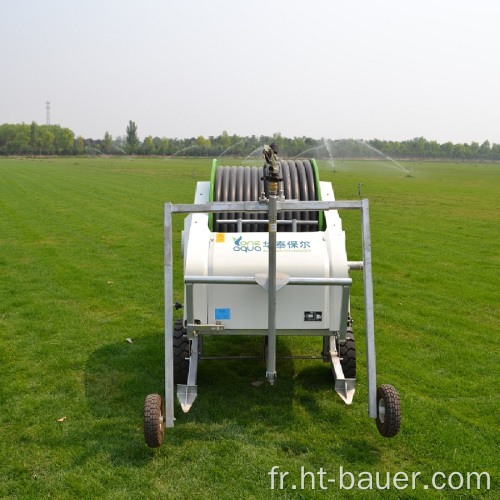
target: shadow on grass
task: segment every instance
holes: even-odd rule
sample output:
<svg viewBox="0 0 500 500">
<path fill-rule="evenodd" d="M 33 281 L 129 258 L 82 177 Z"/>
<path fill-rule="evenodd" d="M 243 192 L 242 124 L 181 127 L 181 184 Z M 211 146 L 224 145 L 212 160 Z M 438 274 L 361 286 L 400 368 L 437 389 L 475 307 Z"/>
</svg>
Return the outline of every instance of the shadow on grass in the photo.
<svg viewBox="0 0 500 500">
<path fill-rule="evenodd" d="M 309 452 L 311 446 L 303 435 L 302 428 L 312 424 L 329 428 L 348 421 L 349 410 L 335 393 L 332 374 L 329 365 L 318 361 L 277 360 L 278 379 L 273 387 L 265 381 L 265 360 L 202 360 L 198 372 L 198 396 L 189 413 L 184 414 L 176 399 L 175 406 L 176 423 L 173 429 L 166 429 L 165 442 L 167 446 L 191 446 L 198 441 L 207 443 L 222 440 L 241 440 L 259 447 L 275 447 L 286 454 L 299 455 Z M 141 337 L 130 344 L 125 342 L 107 345 L 93 352 L 87 362 L 85 380 L 87 404 L 97 423 L 90 430 L 81 429 L 81 439 L 92 442 L 96 428 L 102 437 L 98 449 L 106 448 L 113 462 L 139 467 L 148 463 L 155 455 L 155 451 L 145 447 L 142 430 L 142 415 L 144 400 L 148 393 L 164 393 L 163 335 Z M 245 340 L 236 337 L 215 340 L 220 354 L 248 354 L 252 347 L 262 348 L 262 339 Z M 367 443 L 350 440 L 339 452 L 352 457 L 360 453 L 365 461 Z M 290 356 L 286 338 L 277 337 L 278 356 Z M 258 386 L 252 385 L 256 381 L 263 383 Z M 259 356 L 261 350 L 252 353 Z M 235 338 L 241 345 L 235 345 Z"/>
<path fill-rule="evenodd" d="M 94 425 L 90 428 L 81 430 L 81 439 L 91 443 L 99 435 L 101 440 L 96 446 L 94 452 L 99 453 L 105 448 L 113 463 L 139 467 L 146 465 L 154 456 L 154 452 L 145 446 L 142 425 L 144 399 L 149 392 L 161 392 L 164 386 L 163 377 L 163 336 L 158 335 L 138 337 L 129 344 L 124 338 L 123 342 L 109 344 L 94 351 L 87 360 L 85 372 L 85 394 L 88 408 L 93 416 Z M 93 452 L 91 447 L 88 454 Z"/>
</svg>

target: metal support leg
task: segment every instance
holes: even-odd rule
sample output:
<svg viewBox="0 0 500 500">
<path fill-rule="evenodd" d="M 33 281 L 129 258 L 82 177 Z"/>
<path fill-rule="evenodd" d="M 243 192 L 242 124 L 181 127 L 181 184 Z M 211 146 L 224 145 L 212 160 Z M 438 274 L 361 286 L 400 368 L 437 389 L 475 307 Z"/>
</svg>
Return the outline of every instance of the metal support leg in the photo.
<svg viewBox="0 0 500 500">
<path fill-rule="evenodd" d="M 165 427 L 174 427 L 174 378 L 173 355 L 173 290 L 172 245 L 172 217 L 171 204 L 167 202 L 164 206 L 164 277 L 165 299 L 164 307 L 165 309 L 165 345 L 164 349 L 165 353 Z"/>
<path fill-rule="evenodd" d="M 197 334 L 192 338 L 190 359 L 187 385 L 178 384 L 177 395 L 183 411 L 187 414 L 197 396 L 197 387 L 196 383 L 199 354 L 198 349 L 199 336 Z"/>
<path fill-rule="evenodd" d="M 348 319 L 349 315 L 349 304 L 350 286 L 346 285 L 342 287 L 342 298 L 340 318 L 339 340 L 344 341 L 346 340 Z"/>
<path fill-rule="evenodd" d="M 355 391 L 355 379 L 349 379 L 345 378 L 340 361 L 339 353 L 337 349 L 336 340 L 334 336 L 329 336 L 329 354 L 331 362 L 333 375 L 335 380 L 335 390 L 346 404 L 351 405 Z"/>
<path fill-rule="evenodd" d="M 342 288 L 342 297 L 339 333 L 337 339 L 333 336 L 329 336 L 329 356 L 335 381 L 335 390 L 346 404 L 351 404 L 355 390 L 355 378 L 345 378 L 340 358 L 340 353 L 338 347 L 340 343 L 346 341 L 349 309 L 349 300 L 350 286 L 344 285 Z"/>
<path fill-rule="evenodd" d="M 368 385 L 368 410 L 370 418 L 377 418 L 376 373 L 375 343 L 374 338 L 374 314 L 373 291 L 371 249 L 371 243 L 368 199 L 363 199 L 361 209 L 362 236 L 363 256 L 363 273 L 364 285 L 365 307 L 366 341 L 367 371 Z"/>
<path fill-rule="evenodd" d="M 277 220 L 277 198 L 276 194 L 270 194 L 269 199 L 269 254 L 268 277 L 268 343 L 266 367 L 266 378 L 270 384 L 274 384 L 276 377 L 276 242 Z"/>
<path fill-rule="evenodd" d="M 189 363 L 189 367 L 187 384 L 177 384 L 177 396 L 184 412 L 188 412 L 197 396 L 197 387 L 196 383 L 199 354 L 199 336 L 195 333 L 191 340 L 191 349 Z M 186 283 L 186 317 L 188 325 L 194 325 L 194 296 L 193 283 Z"/>
</svg>

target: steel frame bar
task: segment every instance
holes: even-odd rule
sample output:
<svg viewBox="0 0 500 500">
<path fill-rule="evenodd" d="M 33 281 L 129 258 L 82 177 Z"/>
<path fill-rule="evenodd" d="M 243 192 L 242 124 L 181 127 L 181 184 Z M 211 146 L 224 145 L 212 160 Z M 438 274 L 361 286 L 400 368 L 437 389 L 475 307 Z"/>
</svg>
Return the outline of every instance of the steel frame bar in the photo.
<svg viewBox="0 0 500 500">
<path fill-rule="evenodd" d="M 267 204 L 259 201 L 248 201 L 246 202 L 214 202 L 199 204 L 178 204 L 174 205 L 167 203 L 164 205 L 170 205 L 170 209 L 172 213 L 210 213 L 247 212 L 256 212 L 267 213 L 268 209 Z M 335 209 L 361 209 L 363 200 L 345 201 L 299 201 L 281 200 L 277 199 L 277 211 L 321 211 Z"/>
<path fill-rule="evenodd" d="M 265 213 L 270 211 L 266 202 L 258 202 L 216 202 L 200 204 L 182 204 L 174 205 L 170 203 L 164 203 L 164 267 L 165 301 L 165 421 L 166 427 L 173 427 L 174 423 L 173 342 L 173 275 L 172 252 L 172 213 L 202 213 L 257 212 Z M 276 211 L 322 211 L 334 209 L 341 210 L 357 209 L 361 211 L 361 221 L 363 256 L 363 262 L 352 268 L 363 269 L 365 308 L 366 348 L 368 388 L 368 410 L 370 418 L 376 418 L 377 414 L 376 395 L 376 371 L 374 329 L 373 288 L 371 254 L 371 239 L 369 221 L 369 206 L 367 198 L 359 201 L 313 201 L 301 202 L 276 199 Z M 245 283 L 252 283 L 255 278 L 245 277 Z M 309 284 L 307 283 L 294 283 L 293 277 L 288 284 Z"/>
<path fill-rule="evenodd" d="M 368 410 L 370 418 L 377 418 L 376 375 L 376 363 L 374 333 L 374 313 L 373 292 L 372 269 L 371 246 L 371 240 L 369 218 L 369 210 L 368 199 L 363 199 L 361 209 L 362 240 L 363 258 L 363 274 L 365 305 L 366 353 L 368 388 Z"/>
<path fill-rule="evenodd" d="M 166 427 L 174 427 L 174 377 L 173 354 L 173 274 L 172 247 L 172 213 L 170 204 L 165 204 L 164 215 L 164 282 L 165 292 L 164 296 L 165 302 L 164 304 L 165 324 L 165 409 L 164 422 Z"/>
<path fill-rule="evenodd" d="M 202 275 L 196 276 L 186 275 L 183 280 L 187 284 L 256 284 L 258 283 L 255 276 L 207 276 Z M 348 286 L 352 285 L 352 278 L 323 278 L 291 277 L 286 285 L 307 285 L 316 286 L 320 285 L 327 286 Z"/>
<path fill-rule="evenodd" d="M 187 335 L 189 339 L 196 333 L 201 338 L 206 335 L 213 335 L 226 336 L 230 335 L 241 336 L 262 336 L 264 337 L 268 335 L 268 329 L 226 329 L 224 325 L 214 324 L 198 325 L 200 324 L 187 324 Z M 317 336 L 328 337 L 336 333 L 328 329 L 316 329 L 312 330 L 294 329 L 277 329 L 277 334 L 280 336 Z"/>
<path fill-rule="evenodd" d="M 277 197 L 276 191 L 269 195 L 269 242 L 268 265 L 268 338 L 266 368 L 266 378 L 269 383 L 273 385 L 277 376 L 276 371 L 276 286 L 277 279 L 276 272 L 276 252 L 277 230 Z"/>
</svg>

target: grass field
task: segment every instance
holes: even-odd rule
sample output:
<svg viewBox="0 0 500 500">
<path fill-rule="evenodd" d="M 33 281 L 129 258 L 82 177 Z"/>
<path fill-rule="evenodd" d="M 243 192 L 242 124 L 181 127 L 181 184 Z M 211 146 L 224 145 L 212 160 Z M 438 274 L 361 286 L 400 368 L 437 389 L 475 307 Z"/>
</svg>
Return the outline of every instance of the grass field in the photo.
<svg viewBox="0 0 500 500">
<path fill-rule="evenodd" d="M 277 385 L 251 386 L 266 375 L 263 361 L 214 361 L 200 364 L 198 398 L 188 415 L 176 408 L 176 426 L 168 431 L 162 448 L 148 450 L 143 441 L 142 410 L 146 394 L 163 391 L 163 202 L 192 203 L 196 181 L 209 179 L 211 160 L 98 158 L 0 159 L 0 498 L 232 498 L 498 498 L 499 455 L 500 213 L 500 165 L 408 163 L 412 178 L 383 162 L 336 162 L 335 171 L 325 162 L 320 178 L 333 182 L 337 199 L 358 199 L 357 185 L 362 182 L 362 196 L 370 199 L 374 285 L 378 383 L 392 383 L 400 392 L 403 415 L 401 433 L 393 439 L 382 438 L 368 417 L 361 273 L 354 274 L 352 307 L 358 354 L 358 383 L 353 405 L 346 407 L 334 391 L 330 367 L 320 361 L 279 361 Z M 368 487 L 367 474 L 406 473 L 410 478 L 408 489 L 370 490 L 340 490 L 339 467 Z M 454 489 L 439 475 L 436 485 L 447 485 L 440 492 L 432 489 L 432 474 L 484 472 L 492 476 L 489 492 L 483 475 L 482 490 Z M 342 212 L 350 260 L 361 260 L 359 212 Z M 318 355 L 321 349 L 318 339 L 278 338 L 280 352 Z M 175 216 L 176 300 L 183 301 L 179 237 L 183 219 Z M 283 490 L 272 490 L 269 472 L 274 465 L 287 472 Z M 301 490 L 301 467 L 310 472 L 327 471 L 322 492 L 317 473 L 314 492 L 308 475 Z M 419 472 L 415 490 L 411 489 L 411 474 Z M 453 475 L 452 485 L 459 486 L 459 475 Z"/>
</svg>

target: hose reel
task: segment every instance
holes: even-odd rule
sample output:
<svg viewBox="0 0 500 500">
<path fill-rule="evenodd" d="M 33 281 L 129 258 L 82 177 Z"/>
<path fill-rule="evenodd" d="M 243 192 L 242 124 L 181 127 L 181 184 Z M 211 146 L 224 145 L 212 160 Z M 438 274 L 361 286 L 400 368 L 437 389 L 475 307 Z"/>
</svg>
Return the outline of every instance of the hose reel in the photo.
<svg viewBox="0 0 500 500">
<path fill-rule="evenodd" d="M 211 189 L 212 201 L 258 201 L 262 192 L 268 198 L 268 183 L 265 179 L 269 176 L 269 163 L 262 167 L 252 166 L 217 166 L 214 160 Z M 285 200 L 314 201 L 320 200 L 319 179 L 318 168 L 314 159 L 304 161 L 278 160 L 281 179 L 280 186 Z M 240 232 L 267 232 L 266 214 L 221 213 L 213 215 L 213 231 L 222 233 L 229 232 L 238 232 L 236 220 L 255 220 L 255 223 L 242 223 Z M 298 221 L 296 230 L 300 232 L 317 231 L 322 229 L 323 223 L 323 214 L 319 212 L 307 212 L 281 212 L 278 217 L 278 231 L 292 231 L 292 220 Z M 312 223 L 306 225 L 307 220 Z M 279 221 L 289 221 L 284 223 Z"/>
</svg>

